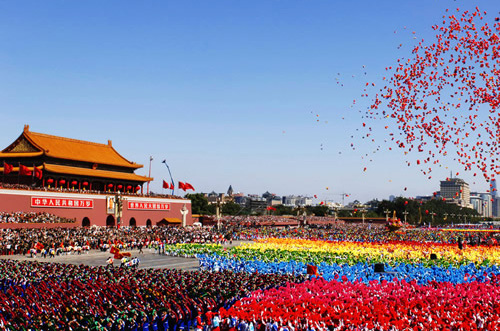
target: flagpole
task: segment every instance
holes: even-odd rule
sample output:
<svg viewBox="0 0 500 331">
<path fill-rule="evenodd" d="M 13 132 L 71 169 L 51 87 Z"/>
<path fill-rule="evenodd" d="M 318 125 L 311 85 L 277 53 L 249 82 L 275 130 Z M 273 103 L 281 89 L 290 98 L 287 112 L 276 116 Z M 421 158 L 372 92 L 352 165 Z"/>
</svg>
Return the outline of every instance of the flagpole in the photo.
<svg viewBox="0 0 500 331">
<path fill-rule="evenodd" d="M 152 155 L 151 157 L 150 155 L 149 171 L 149 174 L 148 176 L 150 179 L 151 175 L 151 163 L 153 159 Z M 147 193 L 149 196 L 149 191 L 150 181 L 148 181 L 147 186 Z"/>
<path fill-rule="evenodd" d="M 166 164 L 166 159 L 161 162 L 164 163 L 166 166 L 168 170 L 171 180 L 172 186 L 173 186 L 172 191 L 172 195 L 174 195 L 175 185 L 174 187 L 174 182 L 171 172 L 167 163 Z"/>
</svg>

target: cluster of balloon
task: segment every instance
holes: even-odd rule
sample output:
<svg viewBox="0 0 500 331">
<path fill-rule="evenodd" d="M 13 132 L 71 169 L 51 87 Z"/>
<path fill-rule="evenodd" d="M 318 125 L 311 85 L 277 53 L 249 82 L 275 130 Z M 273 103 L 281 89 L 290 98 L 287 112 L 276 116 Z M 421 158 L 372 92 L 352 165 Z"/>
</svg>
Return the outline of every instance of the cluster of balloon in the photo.
<svg viewBox="0 0 500 331">
<path fill-rule="evenodd" d="M 458 8 L 454 14 L 447 10 L 442 22 L 432 27 L 436 34 L 434 39 L 429 42 L 421 41 L 413 47 L 411 58 L 405 60 L 399 59 L 394 67 L 387 67 L 388 74 L 387 84 L 376 93 L 366 114 L 368 118 L 390 120 L 391 124 L 385 126 L 391 140 L 407 154 L 417 152 L 422 154 L 416 162 L 425 174 L 429 175 L 433 168 L 440 165 L 440 157 L 456 153 L 455 158 L 465 170 L 482 174 L 487 181 L 494 179 L 500 172 L 499 148 L 500 140 L 500 116 L 498 112 L 500 104 L 500 21 L 498 17 L 488 22 L 486 13 L 477 8 L 471 11 L 462 11 Z M 363 123 L 369 132 L 365 135 L 370 135 L 371 127 Z"/>
</svg>

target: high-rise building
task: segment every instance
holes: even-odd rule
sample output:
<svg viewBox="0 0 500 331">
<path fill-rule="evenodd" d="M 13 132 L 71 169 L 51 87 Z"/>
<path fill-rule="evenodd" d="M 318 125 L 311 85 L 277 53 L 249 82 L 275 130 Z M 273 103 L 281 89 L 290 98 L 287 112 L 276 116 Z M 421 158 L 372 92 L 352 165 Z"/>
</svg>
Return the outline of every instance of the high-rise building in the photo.
<svg viewBox="0 0 500 331">
<path fill-rule="evenodd" d="M 470 191 L 469 184 L 462 179 L 458 178 L 450 178 L 440 182 L 440 196 L 450 202 L 453 202 L 463 207 L 472 208 L 470 201 Z"/>
<path fill-rule="evenodd" d="M 493 215 L 493 207 L 494 203 L 492 201 L 493 200 L 491 194 L 487 193 L 481 193 L 473 192 L 472 194 L 471 192 L 470 203 L 472 204 L 472 208 L 474 208 L 481 216 L 486 217 L 492 217 Z"/>
<path fill-rule="evenodd" d="M 498 217 L 499 211 L 499 210 L 498 206 L 500 202 L 497 196 L 497 188 L 496 179 L 492 179 L 490 193 L 492 197 L 492 211 L 493 217 Z"/>
</svg>

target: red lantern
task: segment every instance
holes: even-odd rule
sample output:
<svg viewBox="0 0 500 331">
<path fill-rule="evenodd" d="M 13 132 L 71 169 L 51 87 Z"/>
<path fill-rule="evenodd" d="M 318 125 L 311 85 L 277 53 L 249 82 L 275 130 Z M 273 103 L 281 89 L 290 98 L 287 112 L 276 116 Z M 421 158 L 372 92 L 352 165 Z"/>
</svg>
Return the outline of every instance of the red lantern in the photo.
<svg viewBox="0 0 500 331">
<path fill-rule="evenodd" d="M 108 188 L 112 188 L 114 185 L 110 183 L 109 185 L 108 183 Z"/>
<path fill-rule="evenodd" d="M 120 184 L 118 185 L 117 186 L 118 189 L 122 189 L 123 186 Z"/>
<path fill-rule="evenodd" d="M 71 182 L 72 187 L 73 186 L 77 185 L 78 182 L 75 180 Z"/>
<path fill-rule="evenodd" d="M 85 181 L 81 184 L 84 186 L 88 186 L 88 182 Z"/>
<path fill-rule="evenodd" d="M 51 184 L 55 181 L 51 178 L 47 179 L 47 184 Z"/>
<path fill-rule="evenodd" d="M 136 189 L 136 191 L 139 191 L 141 187 L 142 186 L 137 186 Z"/>
<path fill-rule="evenodd" d="M 133 186 L 129 185 L 127 186 L 127 190 L 129 190 L 133 188 L 131 187 Z"/>
<path fill-rule="evenodd" d="M 63 185 L 67 182 L 63 179 L 61 179 L 59 182 L 60 185 Z"/>
</svg>

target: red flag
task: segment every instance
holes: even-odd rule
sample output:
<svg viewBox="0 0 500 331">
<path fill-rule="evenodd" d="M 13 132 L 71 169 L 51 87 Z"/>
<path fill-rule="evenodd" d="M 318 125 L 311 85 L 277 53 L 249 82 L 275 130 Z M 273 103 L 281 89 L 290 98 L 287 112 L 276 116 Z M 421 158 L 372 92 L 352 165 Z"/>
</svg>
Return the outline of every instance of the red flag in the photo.
<svg viewBox="0 0 500 331">
<path fill-rule="evenodd" d="M 179 189 L 183 189 L 182 190 L 186 191 L 186 188 L 184 183 L 179 181 L 178 184 Z"/>
<path fill-rule="evenodd" d="M 185 185 L 186 190 L 189 189 L 193 190 L 193 191 L 195 190 L 193 186 L 189 183 L 186 182 L 184 185 Z"/>
<path fill-rule="evenodd" d="M 170 188 L 168 183 L 164 180 L 163 181 L 163 188 L 168 189 Z"/>
<path fill-rule="evenodd" d="M 42 179 L 42 170 L 36 167 L 34 167 L 34 176 L 39 179 Z"/>
<path fill-rule="evenodd" d="M 4 162 L 4 174 L 8 174 L 12 172 L 13 170 L 13 165 L 8 164 Z"/>
<path fill-rule="evenodd" d="M 32 171 L 27 167 L 23 165 L 20 165 L 19 169 L 19 173 L 20 175 L 24 175 L 28 176 L 32 174 Z"/>
<path fill-rule="evenodd" d="M 122 254 L 118 252 L 119 253 L 115 253 L 114 255 L 114 259 L 121 259 L 123 258 L 123 254 Z"/>
<path fill-rule="evenodd" d="M 170 189 L 174 190 L 175 188 L 174 183 L 171 183 L 170 185 Z"/>
<path fill-rule="evenodd" d="M 269 206 L 268 205 L 267 210 L 271 210 L 276 211 L 276 208 L 271 206 Z"/>
<path fill-rule="evenodd" d="M 317 266 L 311 265 L 307 265 L 307 274 L 310 275 L 316 275 L 316 276 L 318 275 L 318 271 Z"/>
<path fill-rule="evenodd" d="M 112 246 L 110 250 L 110 254 L 115 254 L 120 252 L 119 249 L 114 246 Z"/>
</svg>

